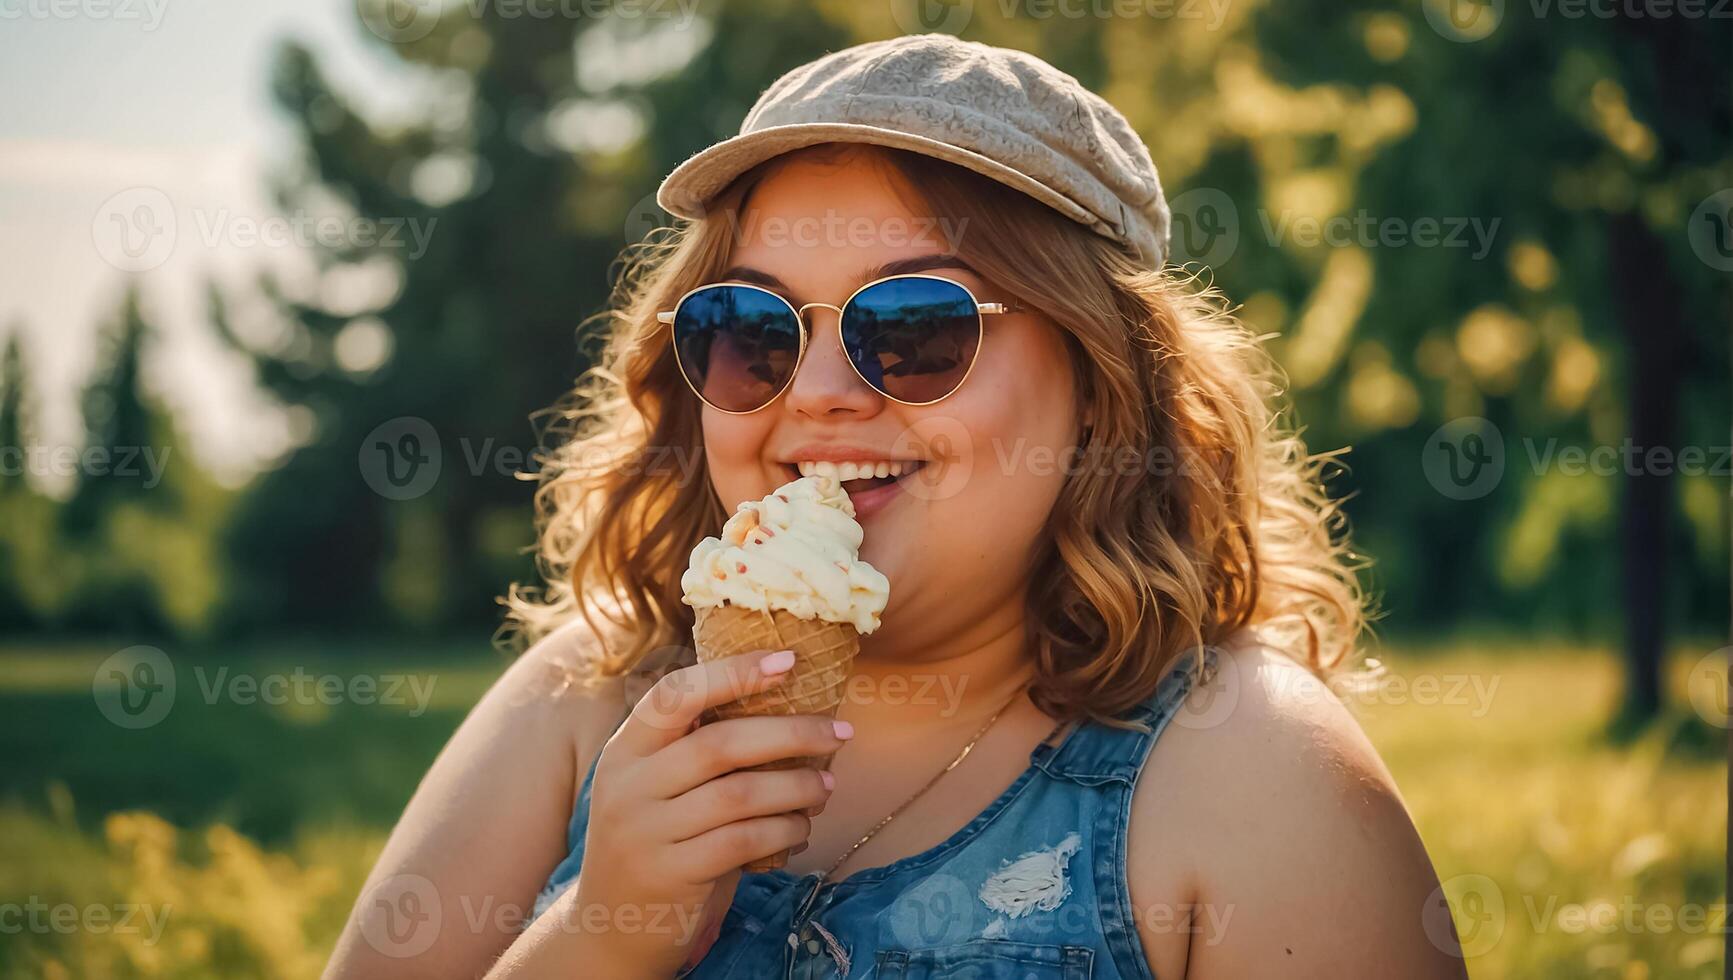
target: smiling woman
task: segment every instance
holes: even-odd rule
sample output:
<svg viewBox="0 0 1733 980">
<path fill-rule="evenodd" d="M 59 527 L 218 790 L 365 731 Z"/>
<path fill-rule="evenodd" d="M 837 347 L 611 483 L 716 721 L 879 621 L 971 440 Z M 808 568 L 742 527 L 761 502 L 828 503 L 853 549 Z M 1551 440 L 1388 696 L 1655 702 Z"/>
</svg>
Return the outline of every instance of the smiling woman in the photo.
<svg viewBox="0 0 1733 980">
<path fill-rule="evenodd" d="M 1389 775 L 1323 680 L 1354 668 L 1362 599 L 1313 455 L 1278 424 L 1268 360 L 1214 294 L 1162 269 L 1168 212 L 1148 154 L 1115 109 L 1030 55 L 925 35 L 846 50 L 792 73 L 765 93 L 740 138 L 693 158 L 662 189 L 693 220 L 636 265 L 615 305 L 612 347 L 571 408 L 572 435 L 544 471 L 538 497 L 545 590 L 511 597 L 532 647 L 456 735 L 392 837 L 333 963 L 337 975 L 588 976 L 1167 977 L 1461 975 L 1448 920 L 1437 922 L 1436 879 Z M 694 664 L 681 580 L 690 555 L 732 515 L 806 475 L 840 479 L 860 558 L 890 580 L 890 598 L 853 667 L 871 690 L 942 686 L 958 697 L 849 699 L 837 716 L 714 717 L 713 709 L 788 683 L 796 657 L 770 650 Z M 442 930 L 414 954 L 380 949 L 384 913 L 408 881 L 425 882 L 448 922 L 486 898 L 532 909 L 526 929 Z M 644 464 L 669 446 L 699 454 L 694 479 Z M 833 760 L 825 771 L 755 767 L 805 757 Z M 742 867 L 791 849 L 786 867 L 742 873 Z M 626 682 L 670 668 L 646 696 Z M 814 238 L 785 228 L 847 230 Z"/>
</svg>

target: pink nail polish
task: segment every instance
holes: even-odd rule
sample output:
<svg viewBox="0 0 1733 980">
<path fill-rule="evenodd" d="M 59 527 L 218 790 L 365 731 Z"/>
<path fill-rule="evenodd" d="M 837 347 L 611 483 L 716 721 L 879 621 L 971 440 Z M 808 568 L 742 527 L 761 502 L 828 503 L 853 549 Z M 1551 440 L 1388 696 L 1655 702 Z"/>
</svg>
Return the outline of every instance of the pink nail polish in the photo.
<svg viewBox="0 0 1733 980">
<path fill-rule="evenodd" d="M 835 776 L 829 771 L 821 771 L 820 776 L 825 788 L 827 791 L 834 790 L 835 784 Z"/>
<path fill-rule="evenodd" d="M 771 653 L 761 658 L 758 664 L 760 673 L 764 675 L 771 675 L 783 673 L 792 668 L 795 662 L 795 654 L 790 649 Z"/>
<path fill-rule="evenodd" d="M 833 723 L 833 729 L 836 736 L 840 739 L 848 739 L 853 737 L 854 733 L 853 725 L 848 722 L 836 719 Z"/>
</svg>

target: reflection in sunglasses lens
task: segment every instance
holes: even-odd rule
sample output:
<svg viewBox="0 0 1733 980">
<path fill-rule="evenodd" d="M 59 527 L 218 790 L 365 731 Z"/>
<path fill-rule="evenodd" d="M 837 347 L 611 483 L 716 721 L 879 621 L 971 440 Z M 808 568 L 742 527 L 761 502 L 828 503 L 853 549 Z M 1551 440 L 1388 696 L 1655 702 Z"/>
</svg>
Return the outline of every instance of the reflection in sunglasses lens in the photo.
<svg viewBox="0 0 1733 980">
<path fill-rule="evenodd" d="M 773 402 L 791 378 L 800 353 L 800 325 L 792 309 L 781 298 L 765 290 L 737 285 L 716 285 L 691 293 L 679 306 L 674 325 L 675 355 L 693 387 L 713 406 L 729 412 L 750 412 Z"/>
<path fill-rule="evenodd" d="M 843 319 L 842 333 L 846 351 L 868 382 L 883 393 L 904 402 L 930 403 L 951 394 L 962 382 L 975 357 L 981 334 L 980 314 L 972 296 L 961 285 L 936 278 L 906 277 L 887 280 L 865 289 L 851 301 Z"/>
</svg>

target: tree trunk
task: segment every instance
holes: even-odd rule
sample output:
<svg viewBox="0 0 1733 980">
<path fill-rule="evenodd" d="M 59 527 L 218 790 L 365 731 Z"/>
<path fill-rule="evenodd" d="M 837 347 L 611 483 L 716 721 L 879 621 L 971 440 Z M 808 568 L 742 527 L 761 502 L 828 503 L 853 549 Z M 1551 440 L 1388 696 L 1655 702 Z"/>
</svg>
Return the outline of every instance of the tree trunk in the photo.
<svg viewBox="0 0 1733 980">
<path fill-rule="evenodd" d="M 1625 466 L 1621 508 L 1620 551 L 1627 682 L 1623 718 L 1635 726 L 1654 718 L 1661 706 L 1661 671 L 1666 643 L 1666 604 L 1672 507 L 1675 491 L 1673 465 L 1651 468 L 1643 462 L 1653 446 L 1677 453 L 1678 392 L 1684 380 L 1683 354 L 1687 328 L 1664 246 L 1640 215 L 1627 211 L 1610 216 L 1608 258 L 1613 273 L 1611 289 L 1625 340 L 1628 404 L 1627 437 L 1636 450 L 1618 457 Z"/>
</svg>

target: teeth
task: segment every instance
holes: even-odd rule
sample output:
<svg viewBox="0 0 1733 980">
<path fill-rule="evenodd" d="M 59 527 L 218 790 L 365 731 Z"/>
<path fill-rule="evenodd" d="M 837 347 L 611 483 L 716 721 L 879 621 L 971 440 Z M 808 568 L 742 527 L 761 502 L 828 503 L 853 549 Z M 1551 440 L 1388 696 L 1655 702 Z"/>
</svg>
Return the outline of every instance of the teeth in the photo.
<svg viewBox="0 0 1733 980">
<path fill-rule="evenodd" d="M 898 477 L 913 469 L 918 463 L 899 461 L 849 462 L 811 461 L 797 462 L 797 469 L 802 477 L 817 476 L 830 476 L 844 482 L 859 479 Z"/>
</svg>

